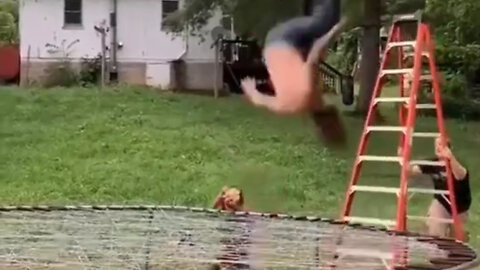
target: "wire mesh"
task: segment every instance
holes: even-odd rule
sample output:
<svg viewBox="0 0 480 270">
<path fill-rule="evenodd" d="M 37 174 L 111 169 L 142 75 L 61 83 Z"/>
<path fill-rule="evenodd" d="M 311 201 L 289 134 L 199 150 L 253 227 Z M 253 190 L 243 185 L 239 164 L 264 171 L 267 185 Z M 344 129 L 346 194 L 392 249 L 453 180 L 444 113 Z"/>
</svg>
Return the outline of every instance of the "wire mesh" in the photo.
<svg viewBox="0 0 480 270">
<path fill-rule="evenodd" d="M 476 265 L 477 259 L 475 251 L 463 244 L 455 241 L 415 235 L 400 235 L 385 231 L 359 226 L 346 226 L 328 219 L 239 213 L 232 215 L 211 210 L 153 206 L 93 206 L 35 207 L 0 207 L 0 269 L 219 269 L 226 266 L 232 269 L 334 269 L 387 269 L 393 265 L 406 269 L 464 269 Z"/>
</svg>

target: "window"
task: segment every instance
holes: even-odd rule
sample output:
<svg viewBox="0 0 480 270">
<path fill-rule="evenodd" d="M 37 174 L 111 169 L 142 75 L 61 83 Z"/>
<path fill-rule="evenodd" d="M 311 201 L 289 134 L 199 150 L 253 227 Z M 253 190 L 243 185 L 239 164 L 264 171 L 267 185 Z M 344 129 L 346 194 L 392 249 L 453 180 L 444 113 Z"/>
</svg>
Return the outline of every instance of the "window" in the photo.
<svg viewBox="0 0 480 270">
<path fill-rule="evenodd" d="M 169 15 L 175 12 L 179 9 L 179 0 L 162 0 L 162 28 L 168 27 L 165 24 L 165 18 Z"/>
<path fill-rule="evenodd" d="M 81 25 L 82 23 L 82 0 L 65 0 L 64 3 L 64 24 L 67 25 Z"/>
</svg>

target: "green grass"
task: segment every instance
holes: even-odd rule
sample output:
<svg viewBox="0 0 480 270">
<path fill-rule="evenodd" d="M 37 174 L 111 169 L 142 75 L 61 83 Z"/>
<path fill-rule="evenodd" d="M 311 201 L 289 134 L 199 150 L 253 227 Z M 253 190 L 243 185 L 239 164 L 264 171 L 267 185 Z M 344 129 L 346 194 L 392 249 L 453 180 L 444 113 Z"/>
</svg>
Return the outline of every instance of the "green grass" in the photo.
<svg viewBox="0 0 480 270">
<path fill-rule="evenodd" d="M 324 148 L 314 135 L 310 119 L 302 117 L 280 117 L 265 111 L 253 108 L 238 97 L 223 98 L 216 100 L 209 97 L 155 92 L 131 88 L 117 90 L 73 89 L 27 90 L 5 88 L 0 90 L 0 204 L 56 204 L 79 203 L 97 204 L 150 203 L 210 207 L 214 198 L 224 185 L 236 185 L 244 189 L 248 206 L 259 211 L 274 211 L 335 217 L 339 216 L 363 124 L 362 119 L 351 116 L 344 116 L 350 143 L 345 149 L 333 150 Z M 471 171 L 474 203 L 468 228 L 471 232 L 471 243 L 480 248 L 480 211 L 476 204 L 480 199 L 479 187 L 480 163 L 478 151 L 480 144 L 480 123 L 447 120 L 447 127 L 455 146 L 455 152 Z M 396 208 L 394 197 L 359 194 L 354 211 L 358 215 L 393 216 Z M 398 186 L 399 166 L 375 163 L 366 165 L 361 184 L 369 184 Z M 370 152 L 374 154 L 396 154 L 397 136 L 380 134 L 372 137 Z M 410 205 L 414 214 L 425 215 L 430 197 L 414 197 Z M 432 155 L 433 146 L 430 138 L 415 142 L 415 156 Z M 421 119 L 418 129 L 431 130 L 435 127 L 434 119 Z M 391 125 L 398 118 L 391 108 L 386 107 L 382 112 Z"/>
</svg>

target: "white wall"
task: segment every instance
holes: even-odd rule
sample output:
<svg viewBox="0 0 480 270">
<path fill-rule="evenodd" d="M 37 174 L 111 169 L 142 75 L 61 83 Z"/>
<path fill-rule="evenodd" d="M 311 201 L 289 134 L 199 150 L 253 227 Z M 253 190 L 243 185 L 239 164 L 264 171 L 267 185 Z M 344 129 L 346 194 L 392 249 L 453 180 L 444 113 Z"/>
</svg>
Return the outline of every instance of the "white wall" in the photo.
<svg viewBox="0 0 480 270">
<path fill-rule="evenodd" d="M 108 26 L 112 0 L 83 0 L 83 26 L 76 28 L 63 28 L 63 14 L 64 0 L 20 0 L 20 23 L 21 53 L 22 59 L 26 58 L 30 46 L 30 60 L 33 61 L 53 59 L 61 57 L 62 53 L 51 54 L 45 46 L 48 42 L 59 46 L 64 42 L 66 46 L 73 41 L 79 40 L 68 52 L 71 59 L 78 59 L 82 57 L 93 57 L 101 53 L 100 42 L 100 35 L 94 30 L 94 26 L 105 22 Z M 187 47 L 188 51 L 183 59 L 190 61 L 212 62 L 214 58 L 214 52 L 210 47 L 213 42 L 208 31 L 219 23 L 220 12 L 211 20 L 205 29 L 207 33 L 205 42 L 198 44 L 199 38 L 193 36 L 186 39 L 185 35 L 172 39 L 172 35 L 165 32 L 161 29 L 161 23 L 162 5 L 161 0 L 118 0 L 118 40 L 123 42 L 123 48 L 118 51 L 118 61 L 123 62 L 133 62 L 164 63 L 182 56 Z M 110 37 L 107 37 L 107 43 L 110 43 Z"/>
<path fill-rule="evenodd" d="M 202 33 L 205 39 L 200 44 L 199 42 L 201 41 L 200 37 L 188 37 L 188 51 L 184 58 L 186 61 L 193 62 L 212 62 L 215 58 L 215 51 L 211 47 L 214 41 L 211 37 L 210 30 L 219 25 L 220 25 L 222 13 L 219 9 L 209 21 L 202 31 Z"/>
<path fill-rule="evenodd" d="M 118 0 L 118 40 L 123 42 L 124 46 L 118 53 L 118 60 L 121 62 L 164 62 L 181 55 L 185 46 L 185 42 L 180 38 L 173 40 L 161 29 L 162 1 L 154 0 Z"/>
<path fill-rule="evenodd" d="M 100 41 L 101 43 L 100 35 L 94 30 L 93 26 L 99 24 L 103 21 L 108 22 L 110 6 L 110 1 L 100 0 L 83 0 L 84 11 L 82 27 L 76 28 L 64 28 L 63 21 L 63 13 L 64 1 L 60 0 L 20 0 L 20 23 L 21 55 L 22 59 L 26 59 L 30 46 L 30 55 L 31 61 L 45 61 L 45 58 L 56 58 L 61 57 L 62 53 L 52 54 L 48 53 L 48 49 L 45 45 L 49 43 L 62 47 L 62 42 L 67 46 L 78 38 L 79 42 L 74 45 L 67 52 L 71 58 L 92 57 L 97 55 L 101 50 Z"/>
<path fill-rule="evenodd" d="M 201 60 L 210 62 L 214 60 L 214 50 L 210 48 L 213 41 L 210 37 L 209 31 L 214 27 L 220 23 L 220 12 L 217 12 L 204 29 L 206 40 L 199 44 L 200 38 L 196 37 L 188 36 L 184 33 L 177 35 L 165 32 L 161 27 L 162 2 L 160 0 L 119 0 L 118 21 L 118 39 L 124 43 L 124 48 L 118 52 L 119 61 L 138 62 L 136 61 L 149 62 L 163 62 L 172 60 L 184 55 L 183 59 L 190 61 Z M 143 3 L 139 4 L 135 1 L 140 1 Z"/>
</svg>

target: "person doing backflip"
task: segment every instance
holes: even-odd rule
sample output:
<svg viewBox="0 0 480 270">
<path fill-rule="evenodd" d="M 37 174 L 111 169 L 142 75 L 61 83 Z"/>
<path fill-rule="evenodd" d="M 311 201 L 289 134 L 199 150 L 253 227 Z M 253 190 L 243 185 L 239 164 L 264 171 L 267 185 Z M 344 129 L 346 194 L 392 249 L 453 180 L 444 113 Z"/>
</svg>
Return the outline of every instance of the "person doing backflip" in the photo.
<svg viewBox="0 0 480 270">
<path fill-rule="evenodd" d="M 345 132 L 337 110 L 334 106 L 326 104 L 323 97 L 319 63 L 325 58 L 329 44 L 338 36 L 345 23 L 344 19 L 340 20 L 340 0 L 324 0 L 322 4 L 315 4 L 312 16 L 304 16 L 291 19 L 276 26 L 268 32 L 266 39 L 263 54 L 270 79 L 275 92 L 274 97 L 257 91 L 255 78 L 246 78 L 242 80 L 242 88 L 247 97 L 254 105 L 266 108 L 278 114 L 310 114 L 319 130 L 321 135 L 326 143 L 338 145 L 345 143 Z"/>
</svg>

